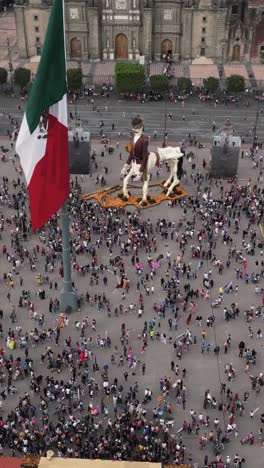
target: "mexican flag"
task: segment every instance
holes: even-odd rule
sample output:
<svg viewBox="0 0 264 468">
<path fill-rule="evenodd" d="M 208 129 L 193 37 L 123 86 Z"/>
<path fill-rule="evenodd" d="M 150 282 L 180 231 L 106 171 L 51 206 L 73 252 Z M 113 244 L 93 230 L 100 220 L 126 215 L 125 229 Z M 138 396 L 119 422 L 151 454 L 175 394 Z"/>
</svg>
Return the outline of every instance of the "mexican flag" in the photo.
<svg viewBox="0 0 264 468">
<path fill-rule="evenodd" d="M 47 31 L 37 72 L 28 101 L 16 144 L 16 151 L 19 156 L 28 187 L 32 225 L 34 230 L 41 227 L 57 212 L 69 195 L 69 167 L 68 144 L 67 111 L 67 92 L 66 69 L 64 35 L 63 0 L 54 0 L 50 15 Z"/>
</svg>

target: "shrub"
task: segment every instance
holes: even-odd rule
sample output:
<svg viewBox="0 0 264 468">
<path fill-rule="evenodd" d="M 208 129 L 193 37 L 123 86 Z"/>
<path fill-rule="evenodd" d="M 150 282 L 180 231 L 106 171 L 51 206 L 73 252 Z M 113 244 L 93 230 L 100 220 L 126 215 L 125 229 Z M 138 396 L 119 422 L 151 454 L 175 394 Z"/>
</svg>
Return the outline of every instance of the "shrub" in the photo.
<svg viewBox="0 0 264 468">
<path fill-rule="evenodd" d="M 14 74 L 14 83 L 19 86 L 20 86 L 21 89 L 26 87 L 30 81 L 31 73 L 31 72 L 29 69 L 21 67 L 19 67 L 15 69 Z"/>
<path fill-rule="evenodd" d="M 6 69 L 1 67 L 0 68 L 0 84 L 2 85 L 6 83 L 7 81 L 8 73 Z"/>
<path fill-rule="evenodd" d="M 156 91 L 166 91 L 168 88 L 169 84 L 169 80 L 167 76 L 163 75 L 153 75 L 151 76 L 150 77 L 150 84 L 151 90 Z"/>
<path fill-rule="evenodd" d="M 237 75 L 232 75 L 226 79 L 226 88 L 228 92 L 234 93 L 243 92 L 245 88 L 245 80 L 243 76 Z"/>
<path fill-rule="evenodd" d="M 138 64 L 124 63 L 117 63 L 115 67 L 115 83 L 116 89 L 118 93 L 125 93 L 130 92 L 135 93 L 143 91 L 145 78 L 144 73 L 144 69 L 143 65 Z"/>
<path fill-rule="evenodd" d="M 82 87 L 82 69 L 80 68 L 71 68 L 67 70 L 67 75 L 68 89 L 72 91 L 79 91 Z"/>
<path fill-rule="evenodd" d="M 192 84 L 191 79 L 183 77 L 179 78 L 178 77 L 177 84 L 177 88 L 181 91 L 190 91 L 192 87 Z"/>
<path fill-rule="evenodd" d="M 206 79 L 203 80 L 203 84 L 205 89 L 210 93 L 214 93 L 219 87 L 219 79 L 211 76 Z"/>
</svg>

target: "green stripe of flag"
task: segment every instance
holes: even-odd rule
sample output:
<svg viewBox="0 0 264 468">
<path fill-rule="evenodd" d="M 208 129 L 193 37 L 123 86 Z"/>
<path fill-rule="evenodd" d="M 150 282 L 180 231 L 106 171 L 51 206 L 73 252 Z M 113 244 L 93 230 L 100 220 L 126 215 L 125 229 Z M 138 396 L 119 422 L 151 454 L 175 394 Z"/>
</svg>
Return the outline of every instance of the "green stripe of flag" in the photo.
<svg viewBox="0 0 264 468">
<path fill-rule="evenodd" d="M 30 132 L 31 134 L 35 130 L 39 123 L 42 113 L 51 106 L 61 100 L 67 91 L 65 53 L 64 39 L 63 16 L 63 0 L 53 0 L 53 4 L 51 9 L 48 26 L 44 43 L 42 50 L 41 58 L 26 108 L 26 117 Z"/>
</svg>

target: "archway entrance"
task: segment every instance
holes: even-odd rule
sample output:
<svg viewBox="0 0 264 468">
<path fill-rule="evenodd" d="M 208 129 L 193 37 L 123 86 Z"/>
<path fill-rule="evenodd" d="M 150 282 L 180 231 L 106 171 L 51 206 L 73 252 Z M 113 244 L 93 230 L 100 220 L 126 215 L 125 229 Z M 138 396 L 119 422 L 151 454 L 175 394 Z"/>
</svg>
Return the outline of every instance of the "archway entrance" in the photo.
<svg viewBox="0 0 264 468">
<path fill-rule="evenodd" d="M 238 44 L 233 47 L 232 61 L 240 61 L 240 44 L 239 46 Z"/>
<path fill-rule="evenodd" d="M 162 57 L 165 56 L 172 55 L 172 41 L 168 39 L 166 39 L 162 41 L 161 48 L 161 53 Z"/>
<path fill-rule="evenodd" d="M 76 58 L 74 59 L 80 58 L 82 54 L 81 45 L 81 41 L 76 38 L 72 38 L 70 42 L 70 50 L 71 58 Z"/>
<path fill-rule="evenodd" d="M 121 33 L 117 35 L 115 39 L 115 58 L 118 59 L 127 59 L 128 57 L 128 40 L 126 35 L 122 33 Z"/>
</svg>

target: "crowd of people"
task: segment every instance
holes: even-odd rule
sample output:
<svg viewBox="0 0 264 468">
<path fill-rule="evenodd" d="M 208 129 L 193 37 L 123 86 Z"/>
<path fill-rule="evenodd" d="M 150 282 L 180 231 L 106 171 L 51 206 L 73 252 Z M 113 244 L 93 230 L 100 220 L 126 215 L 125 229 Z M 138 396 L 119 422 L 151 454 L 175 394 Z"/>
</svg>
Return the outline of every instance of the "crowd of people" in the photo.
<svg viewBox="0 0 264 468">
<path fill-rule="evenodd" d="M 262 398 L 264 379 L 261 366 L 261 349 L 264 306 L 262 283 L 264 274 L 263 241 L 258 226 L 263 216 L 263 159 L 261 147 L 254 147 L 244 156 L 250 175 L 246 180 L 209 180 L 207 159 L 202 149 L 185 161 L 183 182 L 191 194 L 188 198 L 162 205 L 158 215 L 150 211 L 107 209 L 82 199 L 84 177 L 72 180 L 69 202 L 72 268 L 74 285 L 78 292 L 78 311 L 68 315 L 60 311 L 59 300 L 63 276 L 61 231 L 59 216 L 55 216 L 44 228 L 35 234 L 31 232 L 27 191 L 18 161 L 15 155 L 4 165 L 0 191 L 1 300 L 0 321 L 1 406 L 0 421 L 0 453 L 18 456 L 40 456 L 50 449 L 58 456 L 148 461 L 216 468 L 249 466 L 244 456 L 243 444 L 264 447 Z M 202 375 L 208 367 L 213 374 L 210 387 L 202 387 L 202 377 L 196 389 L 193 373 L 196 363 Z M 106 144 L 94 149 L 94 160 L 99 162 L 101 152 L 108 148 Z M 115 167 L 119 167 L 119 147 Z M 111 177 L 111 165 L 109 161 L 109 181 Z"/>
</svg>

